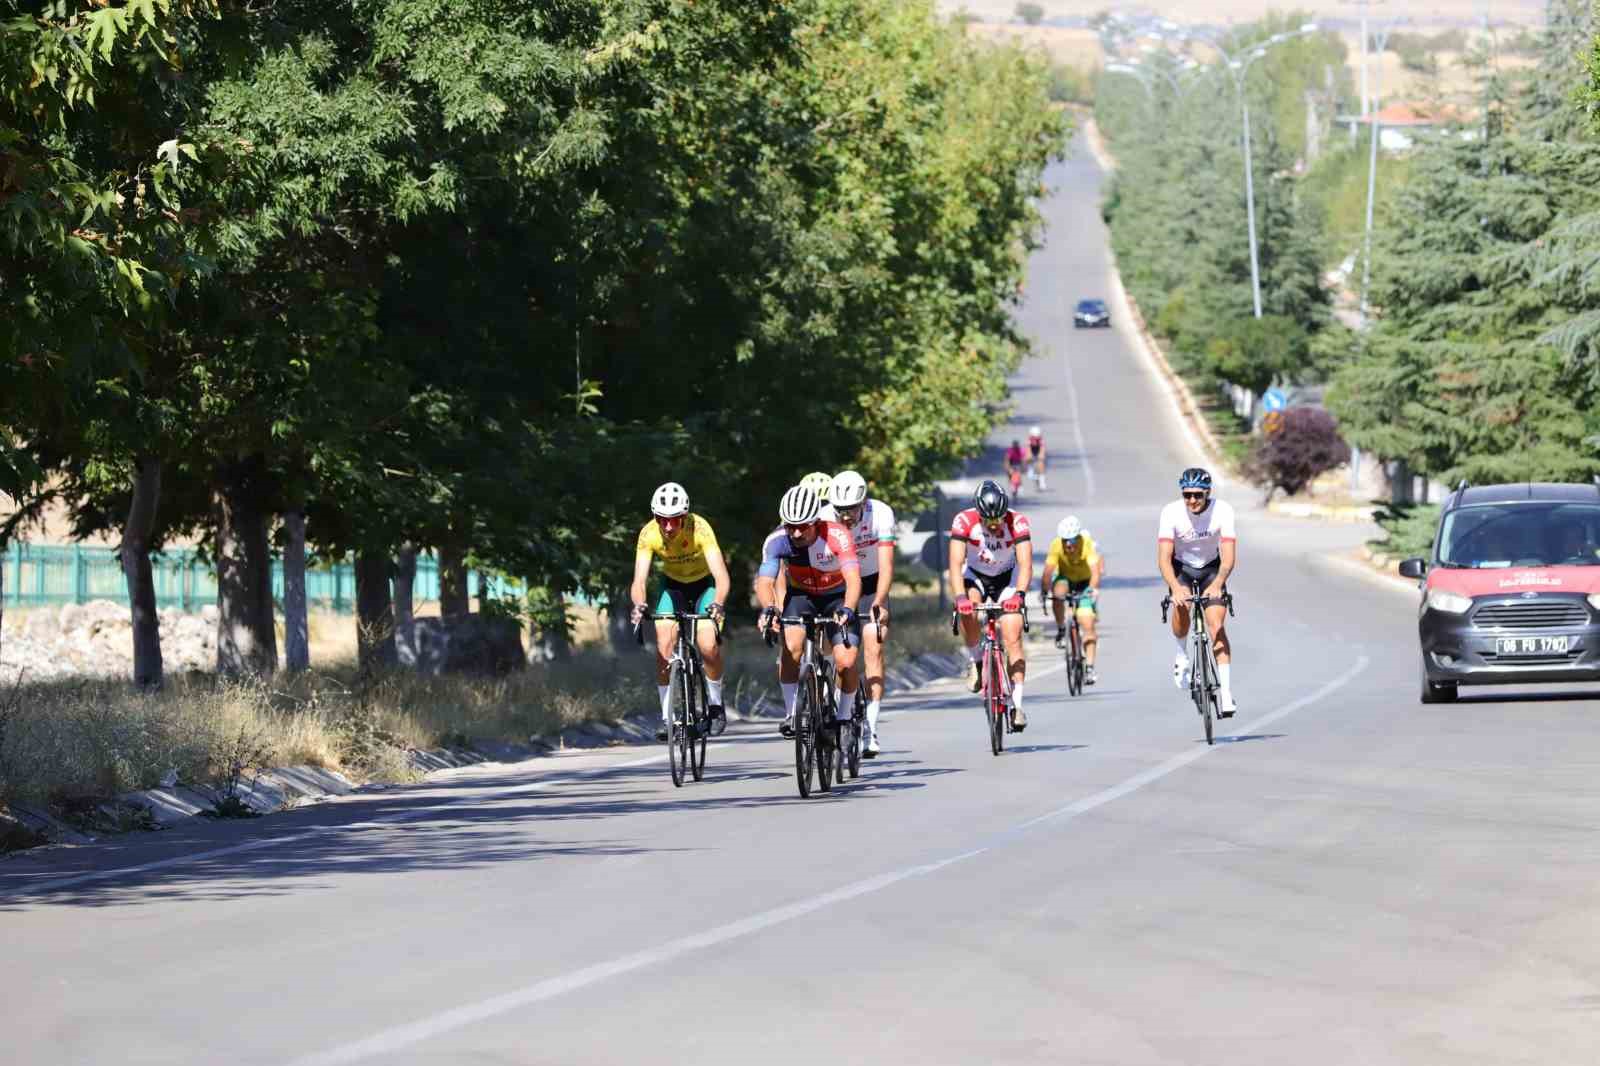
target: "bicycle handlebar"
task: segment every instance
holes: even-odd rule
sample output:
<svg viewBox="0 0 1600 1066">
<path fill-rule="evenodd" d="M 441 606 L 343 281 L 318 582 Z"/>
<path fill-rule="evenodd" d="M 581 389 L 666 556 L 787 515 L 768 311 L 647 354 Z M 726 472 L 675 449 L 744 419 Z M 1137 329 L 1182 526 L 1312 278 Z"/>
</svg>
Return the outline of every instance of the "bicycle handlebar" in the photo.
<svg viewBox="0 0 1600 1066">
<path fill-rule="evenodd" d="M 1190 605 L 1199 607 L 1202 612 L 1210 606 L 1217 605 L 1225 606 L 1230 617 L 1235 616 L 1233 593 L 1225 591 L 1219 598 L 1201 594 L 1199 585 L 1194 583 L 1191 587 L 1191 594 Z M 1168 592 L 1161 602 L 1162 617 L 1163 623 L 1168 620 L 1169 609 L 1173 606 L 1172 594 Z"/>
<path fill-rule="evenodd" d="M 808 613 L 797 616 L 778 615 L 775 620 L 778 624 L 768 629 L 764 635 L 765 642 L 769 647 L 775 645 L 779 631 L 783 625 L 804 625 L 807 630 L 807 639 L 811 639 L 816 628 L 821 625 L 831 625 L 835 624 L 831 615 L 821 615 L 813 613 Z"/>
<path fill-rule="evenodd" d="M 642 646 L 644 640 L 643 619 L 649 619 L 655 621 L 674 621 L 681 625 L 685 623 L 696 624 L 702 620 L 717 621 L 716 617 L 706 613 L 672 612 L 665 613 L 645 612 L 641 617 L 640 623 L 634 626 L 635 641 Z M 723 637 L 722 626 L 714 624 L 716 642 L 720 645 Z M 725 611 L 722 618 L 726 618 Z"/>
<path fill-rule="evenodd" d="M 1018 614 L 1023 616 L 1025 629 L 1027 628 L 1026 601 L 1024 598 L 1022 609 L 1009 611 L 1000 604 L 990 602 L 975 604 L 973 608 L 974 616 Z M 959 610 L 952 609 L 951 633 L 954 635 L 959 633 Z"/>
</svg>

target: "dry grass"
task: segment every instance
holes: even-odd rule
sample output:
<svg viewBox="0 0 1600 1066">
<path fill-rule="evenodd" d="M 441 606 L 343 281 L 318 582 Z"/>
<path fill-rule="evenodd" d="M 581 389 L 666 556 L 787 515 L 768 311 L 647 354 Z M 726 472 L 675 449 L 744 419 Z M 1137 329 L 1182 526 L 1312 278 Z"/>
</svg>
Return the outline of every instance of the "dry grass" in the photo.
<svg viewBox="0 0 1600 1066">
<path fill-rule="evenodd" d="M 173 770 L 183 783 L 216 783 L 228 777 L 241 750 L 249 750 L 256 768 L 307 763 L 342 771 L 360 780 L 404 780 L 411 776 L 405 750 L 467 744 L 476 739 L 522 743 L 588 721 L 614 722 L 654 708 L 656 699 L 649 651 L 621 656 L 592 641 L 560 663 L 541 664 L 504 678 L 420 677 L 400 670 L 363 682 L 349 656 L 321 660 L 313 673 L 256 684 L 227 682 L 202 674 L 170 677 L 161 692 L 142 694 L 116 679 L 28 683 L 0 695 L 0 807 L 12 802 L 60 807 L 156 785 Z M 897 599 L 890 660 L 921 653 L 953 650 L 957 644 L 930 588 Z M 746 620 L 726 645 L 728 697 L 747 706 L 757 693 L 775 690 L 775 652 L 760 642 Z M 353 643 L 353 624 L 328 615 L 313 632 L 313 648 L 338 651 Z"/>
</svg>

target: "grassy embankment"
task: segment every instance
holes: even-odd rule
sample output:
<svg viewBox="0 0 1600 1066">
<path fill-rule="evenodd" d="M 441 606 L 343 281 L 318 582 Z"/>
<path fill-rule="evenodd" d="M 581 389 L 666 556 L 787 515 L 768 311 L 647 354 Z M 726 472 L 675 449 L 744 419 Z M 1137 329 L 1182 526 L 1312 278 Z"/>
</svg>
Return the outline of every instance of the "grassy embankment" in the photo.
<svg viewBox="0 0 1600 1066">
<path fill-rule="evenodd" d="M 310 764 L 338 770 L 364 781 L 401 781 L 413 777 L 404 752 L 478 740 L 517 742 L 552 736 L 583 722 L 614 721 L 653 708 L 656 698 L 648 653 L 617 656 L 599 640 L 594 617 L 579 617 L 578 644 L 571 658 L 495 679 L 423 678 L 402 670 L 363 680 L 354 665 L 354 621 L 331 616 L 319 619 L 316 644 L 321 665 L 301 677 L 280 676 L 261 683 L 232 683 L 204 674 L 171 677 L 158 693 L 141 694 L 120 680 L 79 680 L 26 683 L 0 694 L 0 810 L 12 802 L 46 806 L 63 815 L 94 807 L 89 801 L 155 785 L 172 770 L 185 783 L 219 783 L 233 774 L 281 765 Z M 890 663 L 917 654 L 952 650 L 955 645 L 930 587 L 896 599 Z M 774 686 L 773 653 L 755 637 L 750 612 L 739 612 L 726 648 L 728 697 L 738 707 Z"/>
</svg>

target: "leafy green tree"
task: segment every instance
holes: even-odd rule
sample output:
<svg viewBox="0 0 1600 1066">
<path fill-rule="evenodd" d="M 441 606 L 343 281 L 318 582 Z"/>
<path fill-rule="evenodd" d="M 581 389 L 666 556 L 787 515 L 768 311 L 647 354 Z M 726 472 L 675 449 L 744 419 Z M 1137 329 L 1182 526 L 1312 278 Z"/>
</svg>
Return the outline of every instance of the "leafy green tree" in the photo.
<svg viewBox="0 0 1600 1066">
<path fill-rule="evenodd" d="M 1030 26 L 1038 25 L 1044 17 L 1044 9 L 1040 4 L 1031 2 L 1021 2 L 1016 5 L 1016 15 L 1026 24 Z"/>
</svg>

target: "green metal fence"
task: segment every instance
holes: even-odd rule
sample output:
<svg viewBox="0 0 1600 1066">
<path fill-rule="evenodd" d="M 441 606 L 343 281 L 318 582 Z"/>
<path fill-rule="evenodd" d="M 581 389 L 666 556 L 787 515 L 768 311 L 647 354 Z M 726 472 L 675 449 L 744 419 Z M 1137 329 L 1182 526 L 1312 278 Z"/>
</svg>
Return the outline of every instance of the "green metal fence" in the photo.
<svg viewBox="0 0 1600 1066">
<path fill-rule="evenodd" d="M 99 599 L 126 600 L 126 586 L 115 548 L 45 545 L 13 542 L 0 558 L 5 570 L 4 601 L 7 606 L 51 606 Z M 217 600 L 216 572 L 192 551 L 167 551 L 151 557 L 158 606 L 194 611 Z M 307 569 L 306 589 L 309 606 L 340 612 L 354 611 L 355 586 L 354 567 L 347 563 Z M 413 596 L 418 603 L 439 598 L 439 580 L 436 556 L 418 556 Z M 274 560 L 272 572 L 273 597 L 281 603 L 284 586 L 281 560 Z M 478 596 L 479 573 L 468 572 L 468 595 Z M 491 597 L 503 591 L 498 579 L 488 581 Z"/>
</svg>

